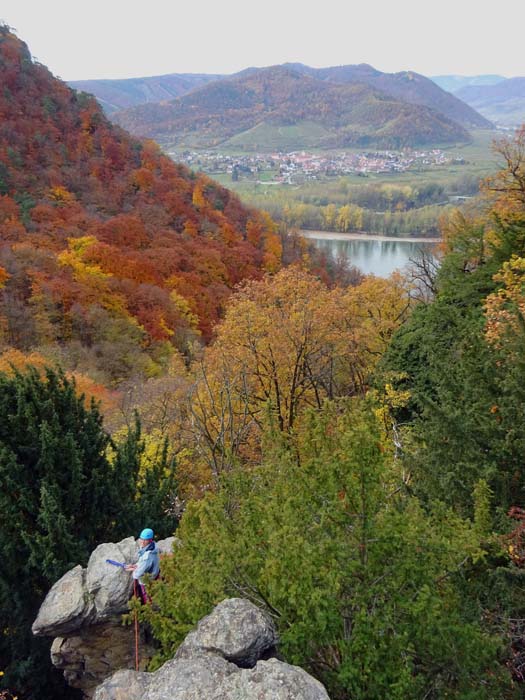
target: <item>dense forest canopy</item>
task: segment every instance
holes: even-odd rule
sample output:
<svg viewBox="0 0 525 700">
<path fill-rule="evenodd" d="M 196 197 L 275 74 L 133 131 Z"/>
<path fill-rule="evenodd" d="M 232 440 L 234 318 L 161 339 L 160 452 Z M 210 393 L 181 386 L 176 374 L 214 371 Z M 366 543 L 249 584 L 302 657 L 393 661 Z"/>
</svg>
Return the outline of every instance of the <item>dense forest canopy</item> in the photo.
<svg viewBox="0 0 525 700">
<path fill-rule="evenodd" d="M 140 143 L 108 122 L 95 100 L 86 94 L 76 93 L 32 60 L 26 46 L 5 27 L 0 30 L 0 63 L 3 89 L 0 101 L 0 206 L 2 286 L 2 343 L 24 351 L 35 346 L 59 344 L 77 356 L 77 366 L 94 365 L 102 380 L 117 382 L 128 375 L 134 365 L 146 373 L 156 373 L 175 348 L 184 352 L 193 337 L 208 337 L 233 286 L 243 278 L 256 276 L 280 266 L 281 245 L 272 222 L 262 214 L 242 207 L 236 196 L 205 177 L 195 175 L 165 157 L 154 143 Z M 114 366 L 115 344 L 120 345 L 120 364 Z"/>
</svg>

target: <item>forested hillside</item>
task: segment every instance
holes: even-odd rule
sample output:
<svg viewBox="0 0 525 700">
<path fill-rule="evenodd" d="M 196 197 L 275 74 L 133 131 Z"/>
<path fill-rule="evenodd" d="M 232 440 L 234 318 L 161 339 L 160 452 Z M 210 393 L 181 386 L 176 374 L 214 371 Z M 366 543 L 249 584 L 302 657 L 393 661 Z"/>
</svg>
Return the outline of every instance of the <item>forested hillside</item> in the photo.
<svg viewBox="0 0 525 700">
<path fill-rule="evenodd" d="M 154 143 L 140 143 L 108 121 L 94 98 L 73 91 L 33 60 L 26 46 L 6 27 L 0 27 L 0 470 L 0 520 L 2 569 L 0 578 L 0 697 L 46 698 L 74 697 L 50 663 L 48 641 L 32 639 L 30 626 L 46 591 L 56 578 L 85 558 L 100 541 L 133 534 L 142 518 L 155 520 L 157 533 L 171 534 L 178 520 L 171 506 L 176 494 L 172 451 L 161 434 L 152 446 L 133 409 L 119 420 L 120 432 L 112 438 L 103 427 L 100 408 L 89 400 L 102 398 L 104 408 L 117 409 L 113 390 L 131 377 L 138 382 L 168 375 L 175 365 L 183 376 L 184 362 L 210 335 L 234 286 L 245 277 L 257 277 L 280 266 L 281 242 L 269 217 L 243 207 L 232 193 L 164 157 Z M 3 683 L 16 691 L 5 694 Z"/>
<path fill-rule="evenodd" d="M 209 82 L 220 79 L 222 75 L 206 74 L 172 74 L 140 78 L 116 79 L 100 79 L 73 81 L 67 83 L 74 89 L 95 95 L 103 108 L 109 114 L 115 111 L 123 109 L 139 104 L 173 99 Z"/>
<path fill-rule="evenodd" d="M 397 73 L 388 73 L 382 72 L 367 64 L 335 66 L 324 68 L 313 68 L 299 64 L 291 64 L 295 69 L 323 80 L 338 83 L 347 83 L 362 82 L 391 96 L 409 103 L 427 106 L 466 127 L 491 128 L 491 123 L 463 101 L 457 97 L 442 89 L 428 78 L 413 71 L 405 71 Z"/>
<path fill-rule="evenodd" d="M 281 244 L 268 217 L 244 208 L 234 194 L 202 176 L 197 176 L 163 156 L 155 144 L 138 142 L 108 121 L 93 97 L 76 93 L 55 78 L 41 65 L 33 62 L 26 46 L 5 27 L 0 30 L 0 62 L 2 89 L 0 100 L 0 224 L 3 242 L 0 251 L 2 294 L 0 302 L 2 344 L 24 351 L 37 347 L 60 347 L 61 355 L 75 368 L 97 374 L 106 383 L 118 382 L 133 372 L 157 374 L 175 348 L 183 352 L 190 341 L 201 333 L 207 339 L 233 286 L 245 277 L 257 276 L 280 265 Z"/>
<path fill-rule="evenodd" d="M 399 148 L 404 146 L 469 141 L 468 132 L 456 122 L 441 113 L 419 104 L 411 104 L 361 82 L 339 84 L 323 80 L 283 66 L 247 70 L 236 76 L 209 84 L 171 102 L 143 105 L 115 114 L 113 118 L 121 125 L 138 135 L 151 137 L 168 146 L 206 146 L 229 145 L 246 150 L 280 148 L 284 149 L 306 147 L 331 148 L 349 146 L 368 146 Z"/>
</svg>

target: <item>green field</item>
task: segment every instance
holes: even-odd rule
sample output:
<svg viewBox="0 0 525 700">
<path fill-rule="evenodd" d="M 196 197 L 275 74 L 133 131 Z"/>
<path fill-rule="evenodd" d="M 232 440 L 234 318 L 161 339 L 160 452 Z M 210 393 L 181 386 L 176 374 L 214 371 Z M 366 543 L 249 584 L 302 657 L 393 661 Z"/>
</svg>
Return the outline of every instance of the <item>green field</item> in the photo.
<svg viewBox="0 0 525 700">
<path fill-rule="evenodd" d="M 274 182 L 279 175 L 278 168 L 260 171 L 254 174 L 242 172 L 237 180 L 230 173 L 216 165 L 204 170 L 214 179 L 236 192 L 246 204 L 267 210 L 275 218 L 293 227 L 315 229 L 320 228 L 342 230 L 336 219 L 342 207 L 349 206 L 361 208 L 349 229 L 383 233 L 387 235 L 435 235 L 439 234 L 438 223 L 443 213 L 464 202 L 466 197 L 470 202 L 477 195 L 480 181 L 498 169 L 501 164 L 492 149 L 494 140 L 501 137 L 501 132 L 478 130 L 472 132 L 472 140 L 468 143 L 439 148 L 451 161 L 443 164 L 413 164 L 405 172 L 357 173 L 329 176 L 322 174 L 311 180 L 299 175 L 291 184 Z M 217 154 L 242 157 L 249 155 L 231 144 L 229 149 L 215 149 Z M 329 205 L 338 208 L 332 224 L 327 213 Z M 348 153 L 362 153 L 364 149 L 344 149 Z M 253 141 L 261 137 L 263 133 L 253 130 Z M 332 152 L 309 149 L 309 153 L 328 154 Z M 286 138 L 290 138 L 293 127 L 287 127 Z M 343 149 L 336 149 L 339 155 Z"/>
<path fill-rule="evenodd" d="M 451 164 L 418 168 L 413 167 L 405 173 L 369 173 L 366 177 L 356 174 L 345 175 L 344 179 L 353 184 L 360 185 L 370 182 L 380 182 L 396 184 L 405 183 L 412 183 L 422 180 L 445 184 L 466 176 L 474 176 L 485 177 L 499 168 L 498 157 L 492 152 L 492 145 L 495 139 L 499 138 L 499 132 L 484 130 L 471 131 L 472 137 L 471 143 L 442 147 L 440 149 L 452 158 L 463 159 L 464 163 Z M 224 173 L 213 173 L 214 179 L 242 194 L 248 192 L 252 194 L 265 192 L 264 186 L 258 185 L 256 180 L 242 179 L 236 182 L 232 181 L 231 175 Z M 318 187 L 324 191 L 335 180 L 341 179 L 338 177 L 326 177 L 321 180 L 299 186 L 308 189 Z M 216 150 L 229 155 L 245 155 L 244 151 L 234 148 L 222 148 Z M 268 180 L 274 177 L 276 170 L 258 174 L 258 180 Z M 337 149 L 337 152 L 360 153 L 364 149 Z M 313 153 L 331 153 L 317 149 L 309 149 Z M 278 185 L 284 189 L 292 187 L 296 189 L 297 185 Z"/>
<path fill-rule="evenodd" d="M 291 151 L 296 149 L 315 148 L 315 144 L 329 135 L 329 131 L 318 124 L 311 122 L 304 122 L 298 125 L 278 126 L 262 123 L 245 132 L 238 134 L 222 144 L 220 150 L 224 152 L 269 152 L 281 150 Z"/>
</svg>

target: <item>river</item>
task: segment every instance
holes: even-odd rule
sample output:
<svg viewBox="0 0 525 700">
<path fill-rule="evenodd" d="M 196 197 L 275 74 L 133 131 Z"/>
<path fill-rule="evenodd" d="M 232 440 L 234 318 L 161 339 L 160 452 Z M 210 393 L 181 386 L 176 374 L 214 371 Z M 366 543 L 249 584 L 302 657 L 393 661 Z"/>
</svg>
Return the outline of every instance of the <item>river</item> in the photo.
<svg viewBox="0 0 525 700">
<path fill-rule="evenodd" d="M 411 260 L 420 256 L 422 250 L 430 251 L 439 239 L 417 238 L 394 238 L 377 235 L 301 230 L 301 235 L 313 241 L 318 248 L 326 251 L 335 258 L 344 257 L 348 259 L 351 264 L 359 268 L 367 275 L 371 273 L 384 278 L 397 269 L 403 269 Z"/>
</svg>

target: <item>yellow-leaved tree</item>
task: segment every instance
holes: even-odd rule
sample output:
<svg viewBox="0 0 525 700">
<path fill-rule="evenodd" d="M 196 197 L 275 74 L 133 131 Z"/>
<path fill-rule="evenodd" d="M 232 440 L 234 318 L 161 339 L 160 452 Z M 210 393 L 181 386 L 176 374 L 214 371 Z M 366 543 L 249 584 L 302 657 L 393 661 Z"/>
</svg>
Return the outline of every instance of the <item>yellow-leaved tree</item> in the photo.
<svg viewBox="0 0 525 700">
<path fill-rule="evenodd" d="M 516 352 L 517 348 L 515 342 L 517 336 L 525 333 L 525 258 L 514 255 L 511 259 L 503 263 L 501 270 L 494 276 L 494 280 L 502 285 L 485 299 L 486 328 L 486 336 L 489 341 L 498 347 L 512 343 Z"/>
<path fill-rule="evenodd" d="M 240 459 L 247 464 L 259 457 L 261 428 L 267 420 L 272 420 L 279 431 L 290 435 L 305 408 L 312 407 L 320 409 L 326 399 L 361 394 L 366 391 L 370 374 L 393 332 L 405 318 L 409 303 L 408 287 L 400 275 L 386 280 L 370 277 L 357 287 L 328 289 L 320 280 L 299 267 L 289 267 L 272 276 L 246 283 L 230 301 L 223 322 L 218 326 L 216 340 L 207 350 L 198 369 L 191 407 L 196 456 L 207 461 L 211 476 L 216 476 Z"/>
</svg>

